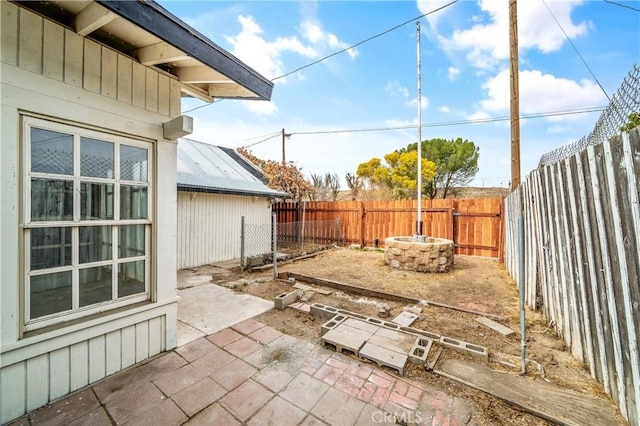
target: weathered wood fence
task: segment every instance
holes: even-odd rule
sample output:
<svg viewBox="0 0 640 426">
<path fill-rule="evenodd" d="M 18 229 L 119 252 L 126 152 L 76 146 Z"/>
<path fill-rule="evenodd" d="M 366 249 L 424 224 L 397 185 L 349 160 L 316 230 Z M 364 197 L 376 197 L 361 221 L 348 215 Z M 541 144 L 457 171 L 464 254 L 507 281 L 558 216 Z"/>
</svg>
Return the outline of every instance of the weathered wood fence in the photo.
<svg viewBox="0 0 640 426">
<path fill-rule="evenodd" d="M 639 199 L 640 167 L 640 129 L 636 129 L 599 144 L 590 146 L 581 152 L 554 164 L 542 167 L 532 172 L 519 188 L 505 199 L 505 264 L 513 277 L 519 281 L 519 217 L 523 214 L 524 276 L 526 303 L 533 309 L 542 309 L 548 319 L 556 321 L 558 331 L 575 357 L 588 365 L 592 376 L 601 382 L 620 407 L 621 412 L 631 424 L 640 424 L 640 365 L 638 335 L 640 331 L 640 208 Z"/>
<path fill-rule="evenodd" d="M 344 244 L 360 244 L 364 246 L 374 247 L 377 239 L 379 247 L 383 247 L 385 238 L 391 236 L 409 236 L 414 234 L 416 230 L 417 200 L 390 201 L 347 201 L 325 202 L 287 202 L 275 204 L 272 209 L 277 213 L 277 223 L 308 221 L 340 221 Z M 422 204 L 422 235 L 451 239 L 455 242 L 456 254 L 464 254 L 489 257 L 500 257 L 502 253 L 502 198 L 487 198 L 485 199 L 460 199 L 424 200 Z M 320 243 L 327 239 L 321 227 L 314 227 L 316 235 L 304 235 Z"/>
</svg>

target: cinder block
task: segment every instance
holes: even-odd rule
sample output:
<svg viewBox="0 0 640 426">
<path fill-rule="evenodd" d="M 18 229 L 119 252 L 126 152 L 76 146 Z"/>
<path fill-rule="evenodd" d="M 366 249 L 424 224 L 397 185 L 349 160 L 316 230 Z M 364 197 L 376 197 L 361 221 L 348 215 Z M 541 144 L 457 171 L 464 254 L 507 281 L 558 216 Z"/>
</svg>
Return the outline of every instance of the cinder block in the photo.
<svg viewBox="0 0 640 426">
<path fill-rule="evenodd" d="M 310 306 L 310 314 L 321 319 L 328 320 L 332 319 L 338 313 L 338 309 L 323 305 L 319 303 L 315 303 Z"/>
<path fill-rule="evenodd" d="M 322 338 L 322 340 L 324 347 L 332 349 L 339 353 L 352 354 L 359 357 L 359 350 L 371 336 L 372 333 L 342 324 L 339 325 L 328 331 Z"/>
<path fill-rule="evenodd" d="M 375 318 L 369 317 L 368 318 L 367 316 L 366 321 L 371 323 L 374 324 L 381 326 L 383 325 L 383 321 L 379 320 Z"/>
<path fill-rule="evenodd" d="M 419 337 L 420 338 L 416 338 L 415 342 L 413 345 L 409 354 L 409 362 L 420 365 L 425 365 L 427 361 L 428 354 L 433 344 L 433 340 Z"/>
<path fill-rule="evenodd" d="M 297 301 L 298 297 L 298 291 L 291 291 L 293 292 L 285 293 L 281 294 L 275 297 L 274 302 L 275 308 L 280 310 L 284 310 L 286 306 L 287 306 Z"/>
<path fill-rule="evenodd" d="M 333 329 L 341 323 L 346 317 L 342 315 L 337 315 L 332 318 L 332 319 L 325 323 L 321 325 L 321 336 L 323 336 L 329 331 Z"/>
<path fill-rule="evenodd" d="M 484 358 L 488 358 L 488 352 L 486 347 L 481 346 L 459 340 L 453 338 L 442 336 L 439 341 L 440 344 L 460 351 L 464 351 L 473 355 L 476 355 Z"/>
<path fill-rule="evenodd" d="M 402 375 L 408 358 L 407 355 L 367 342 L 360 350 L 359 357 L 371 361 L 376 364 L 381 368 L 385 367 L 397 371 L 398 374 Z"/>
</svg>

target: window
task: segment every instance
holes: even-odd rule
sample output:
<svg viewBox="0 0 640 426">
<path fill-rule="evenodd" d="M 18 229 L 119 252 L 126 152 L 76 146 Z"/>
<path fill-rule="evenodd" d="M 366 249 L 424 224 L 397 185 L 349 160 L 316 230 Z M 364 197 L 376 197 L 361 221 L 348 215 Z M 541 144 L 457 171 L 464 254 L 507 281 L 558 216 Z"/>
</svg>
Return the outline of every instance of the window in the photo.
<svg viewBox="0 0 640 426">
<path fill-rule="evenodd" d="M 151 196 L 152 144 L 140 141 L 25 116 L 24 121 L 25 196 L 24 201 L 24 254 L 25 258 L 24 303 L 25 331 L 31 330 L 150 299 Z"/>
</svg>

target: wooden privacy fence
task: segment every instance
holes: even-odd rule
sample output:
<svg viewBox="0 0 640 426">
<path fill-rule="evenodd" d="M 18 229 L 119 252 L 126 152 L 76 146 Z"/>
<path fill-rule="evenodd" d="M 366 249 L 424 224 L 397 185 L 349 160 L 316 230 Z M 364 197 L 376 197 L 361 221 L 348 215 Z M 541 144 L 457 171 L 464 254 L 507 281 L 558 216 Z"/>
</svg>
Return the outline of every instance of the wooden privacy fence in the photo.
<svg viewBox="0 0 640 426">
<path fill-rule="evenodd" d="M 412 236 L 416 230 L 417 200 L 379 201 L 295 202 L 286 202 L 274 204 L 273 209 L 277 214 L 278 223 L 306 221 L 333 221 L 338 220 L 342 231 L 342 236 L 344 244 L 359 244 L 372 247 L 378 242 L 379 247 L 384 247 L 384 239 L 390 236 Z M 485 199 L 466 199 L 422 200 L 423 235 L 454 240 L 456 254 L 464 254 L 489 257 L 502 257 L 502 198 L 487 198 Z M 315 235 L 306 234 L 305 238 L 310 239 L 318 243 L 330 243 L 328 237 L 324 236 L 321 228 L 316 227 Z"/>
<path fill-rule="evenodd" d="M 640 128 L 589 147 L 567 159 L 534 170 L 518 189 L 505 199 L 505 265 L 515 279 L 519 281 L 520 260 L 518 254 L 519 245 L 524 244 L 524 279 L 526 302 L 533 309 L 541 308 L 547 318 L 556 322 L 559 335 L 563 338 L 574 357 L 588 365 L 592 376 L 603 384 L 606 390 L 618 404 L 623 415 L 632 424 L 640 423 L 640 364 L 638 336 L 640 332 L 640 215 L 639 194 L 640 172 Z M 524 223 L 521 243 L 518 223 L 522 214 Z"/>
</svg>

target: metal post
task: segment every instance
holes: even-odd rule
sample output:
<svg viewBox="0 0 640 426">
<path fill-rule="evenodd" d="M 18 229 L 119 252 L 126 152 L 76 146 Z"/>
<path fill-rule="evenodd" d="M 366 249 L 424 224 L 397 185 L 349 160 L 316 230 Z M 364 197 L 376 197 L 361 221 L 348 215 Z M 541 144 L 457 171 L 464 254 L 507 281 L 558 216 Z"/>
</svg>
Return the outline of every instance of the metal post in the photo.
<svg viewBox="0 0 640 426">
<path fill-rule="evenodd" d="M 278 275 L 277 268 L 277 222 L 276 213 L 272 212 L 273 234 L 272 238 L 273 238 L 272 244 L 273 248 L 273 280 L 277 279 Z"/>
<path fill-rule="evenodd" d="M 418 20 L 417 25 L 417 94 L 418 116 L 418 123 L 417 128 L 418 132 L 417 155 L 417 210 L 416 235 L 422 235 L 422 220 L 421 222 L 422 206 L 421 202 L 422 194 L 422 166 L 421 162 L 422 158 L 422 134 L 421 129 L 422 125 L 421 114 L 421 63 L 420 30 L 420 23 Z"/>
<path fill-rule="evenodd" d="M 240 259 L 241 267 L 243 270 L 246 266 L 245 257 L 245 241 L 246 243 L 245 236 L 245 216 L 241 216 L 241 231 L 240 238 L 241 242 L 240 253 Z"/>
<path fill-rule="evenodd" d="M 303 210 L 301 228 L 301 237 L 300 241 L 301 245 L 301 250 L 305 249 L 304 248 L 305 228 L 306 205 L 306 201 L 303 201 Z"/>
<path fill-rule="evenodd" d="M 521 343 L 521 370 L 522 374 L 526 374 L 526 321 L 525 298 L 525 261 L 524 238 L 524 217 L 521 211 L 519 219 L 519 297 L 520 319 Z"/>
</svg>

